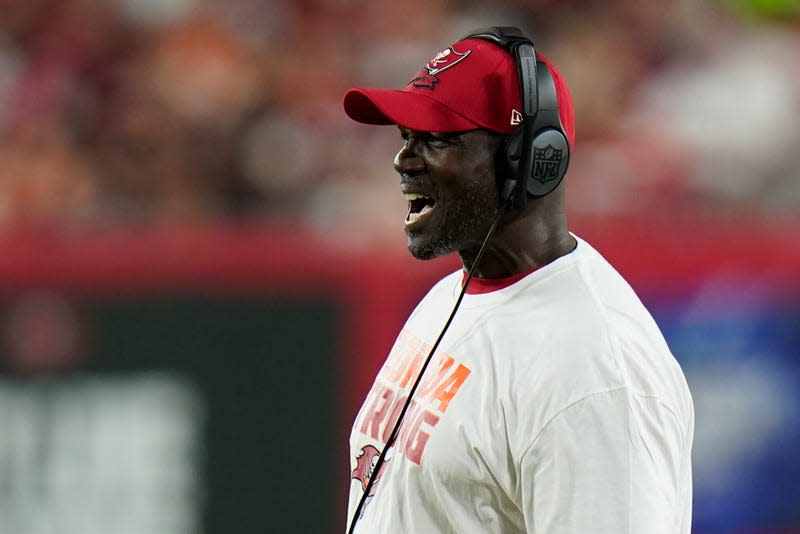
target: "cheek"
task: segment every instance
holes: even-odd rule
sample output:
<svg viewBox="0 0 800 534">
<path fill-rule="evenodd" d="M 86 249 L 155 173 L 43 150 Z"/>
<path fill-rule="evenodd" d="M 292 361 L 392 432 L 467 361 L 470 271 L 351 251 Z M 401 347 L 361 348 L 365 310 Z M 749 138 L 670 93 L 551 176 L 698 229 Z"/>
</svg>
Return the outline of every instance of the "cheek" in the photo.
<svg viewBox="0 0 800 534">
<path fill-rule="evenodd" d="M 468 184 L 462 196 L 464 200 L 462 206 L 474 219 L 482 219 L 495 213 L 499 204 L 499 196 L 494 183 L 474 181 Z"/>
<path fill-rule="evenodd" d="M 499 193 L 495 181 L 493 168 L 482 162 L 477 162 L 473 165 L 467 165 L 463 166 L 460 173 L 453 177 L 456 181 L 446 208 L 448 224 L 462 229 L 459 233 L 466 233 L 481 232 L 493 219 L 499 208 Z"/>
<path fill-rule="evenodd" d="M 494 161 L 488 161 L 482 159 L 473 163 L 463 174 L 466 179 L 466 194 L 470 196 L 484 206 L 497 206 L 499 202 L 499 193 L 494 165 Z"/>
</svg>

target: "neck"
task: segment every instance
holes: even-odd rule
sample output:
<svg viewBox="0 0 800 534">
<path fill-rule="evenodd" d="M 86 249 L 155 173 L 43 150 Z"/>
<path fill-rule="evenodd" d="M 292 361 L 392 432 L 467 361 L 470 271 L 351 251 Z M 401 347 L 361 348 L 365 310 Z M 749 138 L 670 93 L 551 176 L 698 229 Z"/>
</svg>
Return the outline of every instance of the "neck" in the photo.
<svg viewBox="0 0 800 534">
<path fill-rule="evenodd" d="M 506 216 L 488 244 L 484 255 L 476 269 L 475 276 L 482 278 L 503 278 L 531 271 L 543 266 L 572 251 L 578 243 L 568 230 L 566 215 L 558 202 L 547 198 L 538 201 L 523 212 Z M 459 251 L 463 265 L 468 271 L 472 266 L 478 251 L 477 247 Z"/>
</svg>

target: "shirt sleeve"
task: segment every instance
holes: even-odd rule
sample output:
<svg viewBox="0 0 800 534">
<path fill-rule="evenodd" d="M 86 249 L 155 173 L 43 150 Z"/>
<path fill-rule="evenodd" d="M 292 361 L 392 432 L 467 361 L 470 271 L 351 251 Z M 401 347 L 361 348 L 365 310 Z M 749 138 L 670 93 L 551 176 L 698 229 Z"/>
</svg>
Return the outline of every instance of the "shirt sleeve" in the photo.
<svg viewBox="0 0 800 534">
<path fill-rule="evenodd" d="M 681 427 L 675 415 L 655 397 L 637 396 L 623 388 L 586 397 L 565 408 L 550 420 L 520 458 L 519 492 L 527 533 L 532 534 L 669 534 L 688 532 L 684 511 L 687 503 L 681 501 L 688 490 L 680 487 L 681 469 L 689 460 Z"/>
</svg>

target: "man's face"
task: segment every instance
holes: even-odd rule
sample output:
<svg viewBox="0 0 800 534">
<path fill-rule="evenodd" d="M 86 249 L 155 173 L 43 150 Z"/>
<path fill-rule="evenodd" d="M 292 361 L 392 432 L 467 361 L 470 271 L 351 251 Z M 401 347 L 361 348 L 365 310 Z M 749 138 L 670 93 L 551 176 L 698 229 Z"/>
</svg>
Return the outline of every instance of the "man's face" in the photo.
<svg viewBox="0 0 800 534">
<path fill-rule="evenodd" d="M 394 167 L 401 176 L 401 189 L 410 204 L 405 223 L 405 231 L 408 237 L 408 247 L 413 256 L 419 259 L 429 259 L 456 251 L 463 252 L 479 248 L 498 212 L 499 197 L 494 168 L 495 156 L 502 138 L 482 129 L 456 134 L 418 132 L 399 127 L 404 143 L 394 160 Z"/>
</svg>

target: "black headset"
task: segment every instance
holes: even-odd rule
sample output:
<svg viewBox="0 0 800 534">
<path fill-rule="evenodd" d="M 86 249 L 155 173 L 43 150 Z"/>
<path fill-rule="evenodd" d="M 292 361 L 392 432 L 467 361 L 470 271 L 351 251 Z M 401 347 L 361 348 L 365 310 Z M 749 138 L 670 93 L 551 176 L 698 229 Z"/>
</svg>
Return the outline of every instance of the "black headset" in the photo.
<svg viewBox="0 0 800 534">
<path fill-rule="evenodd" d="M 522 209 L 526 206 L 528 194 L 534 198 L 544 197 L 557 187 L 566 173 L 570 157 L 570 149 L 559 115 L 557 94 L 553 77 L 547 65 L 537 60 L 533 43 L 516 27 L 493 26 L 477 30 L 462 39 L 483 39 L 501 46 L 511 54 L 516 62 L 522 100 L 521 125 L 507 140 L 502 152 L 499 173 L 508 177 L 501 184 L 501 194 L 504 198 L 514 190 L 513 208 Z"/>
</svg>

